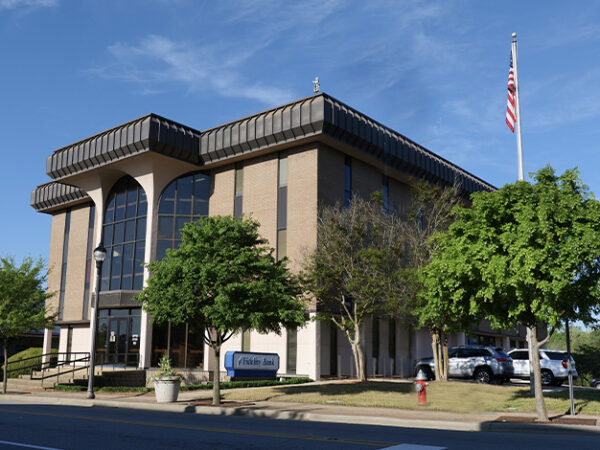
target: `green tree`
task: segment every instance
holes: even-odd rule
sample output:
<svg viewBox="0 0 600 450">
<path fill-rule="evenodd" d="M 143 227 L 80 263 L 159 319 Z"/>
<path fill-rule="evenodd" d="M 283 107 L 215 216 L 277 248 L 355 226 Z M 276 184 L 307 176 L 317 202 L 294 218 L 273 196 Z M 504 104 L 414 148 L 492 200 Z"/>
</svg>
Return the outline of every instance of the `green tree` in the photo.
<svg viewBox="0 0 600 450">
<path fill-rule="evenodd" d="M 453 208 L 461 202 L 460 185 L 456 184 L 450 187 L 442 187 L 423 182 L 411 186 L 411 201 L 407 217 L 403 222 L 402 238 L 405 243 L 407 251 L 405 270 L 405 288 L 409 298 L 408 303 L 413 305 L 413 322 L 429 330 L 431 336 L 436 378 L 442 381 L 447 380 L 448 366 L 448 335 L 463 331 L 470 323 L 450 304 L 441 304 L 437 298 L 424 298 L 422 293 L 436 286 L 427 286 L 433 278 L 423 270 L 431 261 L 438 244 L 432 237 L 436 234 L 447 230 L 449 226 L 455 219 Z"/>
<path fill-rule="evenodd" d="M 553 327 L 565 319 L 591 321 L 593 312 L 597 311 L 600 297 L 600 204 L 582 183 L 576 170 L 569 170 L 558 177 L 550 166 L 534 174 L 534 183 L 522 181 L 507 185 L 495 192 L 472 194 L 472 208 L 455 207 L 458 218 L 446 232 L 435 238 L 441 247 L 434 256 L 434 264 L 445 268 L 440 274 L 430 269 L 429 275 L 436 278 L 429 287 L 428 295 L 443 302 L 449 302 L 459 310 L 474 316 L 487 317 L 495 328 L 509 328 L 521 324 L 529 328 L 531 336 L 530 364 L 533 370 L 537 413 L 539 421 L 547 421 L 548 417 L 542 391 L 538 349 L 546 340 L 538 342 L 537 327 L 540 322 Z M 436 287 L 436 281 L 444 286 L 441 290 Z"/>
<path fill-rule="evenodd" d="M 305 324 L 305 305 L 300 297 L 301 289 L 296 277 L 287 270 L 286 260 L 274 261 L 273 250 L 265 246 L 266 241 L 258 235 L 259 223 L 253 220 L 237 220 L 229 216 L 214 216 L 201 219 L 197 222 L 186 224 L 182 230 L 182 241 L 178 249 L 168 250 L 166 258 L 148 264 L 148 268 L 152 274 L 147 285 L 137 298 L 156 323 L 170 322 L 176 324 L 190 322 L 203 323 L 206 329 L 205 342 L 214 350 L 214 367 L 213 404 L 220 405 L 220 353 L 222 344 L 235 334 L 245 330 L 281 333 L 281 327 L 294 328 Z"/>
<path fill-rule="evenodd" d="M 13 259 L 8 257 L 2 257 L 0 261 L 0 337 L 3 341 L 4 353 L 3 385 L 2 391 L 5 395 L 7 386 L 8 340 L 17 338 L 26 332 L 51 327 L 55 316 L 50 314 L 46 306 L 46 302 L 53 294 L 47 293 L 44 286 L 47 275 L 43 261 L 26 257 L 20 265 L 16 265 Z"/>
<path fill-rule="evenodd" d="M 357 377 L 362 381 L 366 380 L 364 351 L 360 330 L 366 318 L 387 314 L 397 316 L 402 313 L 406 296 L 403 284 L 401 227 L 398 216 L 383 211 L 380 192 L 368 201 L 354 195 L 348 207 L 338 205 L 321 207 L 318 215 L 317 244 L 304 263 L 304 277 L 307 289 L 316 297 L 318 320 L 331 322 L 344 333 L 351 345 Z"/>
</svg>

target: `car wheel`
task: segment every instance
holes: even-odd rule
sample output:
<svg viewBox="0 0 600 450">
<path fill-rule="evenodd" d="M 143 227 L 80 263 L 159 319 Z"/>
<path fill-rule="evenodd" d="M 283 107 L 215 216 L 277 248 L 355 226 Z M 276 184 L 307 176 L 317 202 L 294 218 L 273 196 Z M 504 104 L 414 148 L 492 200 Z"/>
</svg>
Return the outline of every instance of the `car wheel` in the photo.
<svg viewBox="0 0 600 450">
<path fill-rule="evenodd" d="M 489 369 L 485 368 L 479 368 L 475 371 L 474 375 L 474 379 L 479 383 L 486 384 L 490 384 L 493 378 L 493 375 Z"/>
<path fill-rule="evenodd" d="M 542 385 L 547 386 L 548 386 L 554 383 L 554 377 L 551 371 L 547 370 L 542 370 L 541 375 L 541 377 Z"/>
<path fill-rule="evenodd" d="M 599 389 L 600 389 L 600 381 L 598 384 L 597 382 L 594 386 L 594 388 Z"/>
</svg>

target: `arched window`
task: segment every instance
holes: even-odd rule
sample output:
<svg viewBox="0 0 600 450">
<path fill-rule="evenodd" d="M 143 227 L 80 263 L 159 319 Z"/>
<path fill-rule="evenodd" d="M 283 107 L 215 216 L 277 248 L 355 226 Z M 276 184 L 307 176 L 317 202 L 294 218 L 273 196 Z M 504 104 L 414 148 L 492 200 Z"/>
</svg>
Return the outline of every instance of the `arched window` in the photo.
<svg viewBox="0 0 600 450">
<path fill-rule="evenodd" d="M 109 195 L 104 215 L 103 232 L 103 243 L 107 250 L 107 256 L 102 268 L 101 290 L 141 290 L 143 286 L 143 266 L 145 250 L 147 203 L 145 192 L 137 182 L 130 176 L 125 176 L 116 183 Z"/>
<path fill-rule="evenodd" d="M 208 204 L 210 192 L 210 176 L 200 173 L 179 177 L 169 184 L 164 190 L 160 198 L 158 208 L 158 229 L 156 255 L 156 259 L 161 259 L 165 256 L 167 248 L 176 248 L 182 240 L 180 231 L 184 224 L 208 215 Z"/>
</svg>

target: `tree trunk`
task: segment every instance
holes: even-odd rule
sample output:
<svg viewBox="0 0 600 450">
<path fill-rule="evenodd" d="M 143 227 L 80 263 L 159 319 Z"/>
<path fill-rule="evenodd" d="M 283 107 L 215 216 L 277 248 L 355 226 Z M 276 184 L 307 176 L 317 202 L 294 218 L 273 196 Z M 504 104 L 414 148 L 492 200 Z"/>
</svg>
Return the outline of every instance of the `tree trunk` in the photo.
<svg viewBox="0 0 600 450">
<path fill-rule="evenodd" d="M 432 346 L 434 359 L 435 375 L 436 380 L 441 381 L 447 381 L 447 373 L 445 369 L 444 356 L 441 339 L 442 335 L 440 330 L 431 330 Z"/>
<path fill-rule="evenodd" d="M 548 422 L 548 415 L 542 389 L 541 372 L 539 356 L 539 347 L 537 339 L 537 326 L 529 326 L 530 332 L 532 351 L 529 356 L 530 363 L 534 377 L 534 389 L 536 405 L 536 409 L 538 417 L 538 421 L 543 422 Z"/>
<path fill-rule="evenodd" d="M 448 346 L 448 340 L 447 335 L 444 334 L 443 337 L 442 353 L 443 359 L 443 366 L 442 364 L 444 381 L 447 381 L 449 377 L 449 367 Z"/>
<path fill-rule="evenodd" d="M 364 382 L 367 380 L 365 362 L 365 360 L 360 337 L 360 330 L 356 330 L 354 336 L 352 344 L 355 361 L 357 377 L 359 381 Z"/>
<path fill-rule="evenodd" d="M 218 343 L 213 344 L 214 356 L 213 363 L 214 361 L 213 374 L 213 400 L 212 404 L 215 406 L 219 406 L 221 404 L 220 389 L 220 353 L 221 345 Z"/>
<path fill-rule="evenodd" d="M 2 393 L 6 395 L 7 389 L 7 373 L 8 357 L 8 353 L 7 340 L 5 337 L 4 341 L 3 350 L 4 361 L 3 370 L 3 382 Z"/>
</svg>

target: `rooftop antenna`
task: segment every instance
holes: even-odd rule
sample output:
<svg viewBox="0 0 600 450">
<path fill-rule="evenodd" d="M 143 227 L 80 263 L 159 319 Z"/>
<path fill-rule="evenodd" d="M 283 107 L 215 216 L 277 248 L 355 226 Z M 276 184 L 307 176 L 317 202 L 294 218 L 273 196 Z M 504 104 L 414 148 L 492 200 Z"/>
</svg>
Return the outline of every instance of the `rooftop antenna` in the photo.
<svg viewBox="0 0 600 450">
<path fill-rule="evenodd" d="M 315 78 L 312 82 L 314 86 L 313 87 L 313 91 L 315 94 L 320 92 L 320 85 L 319 78 L 317 75 Z"/>
</svg>

